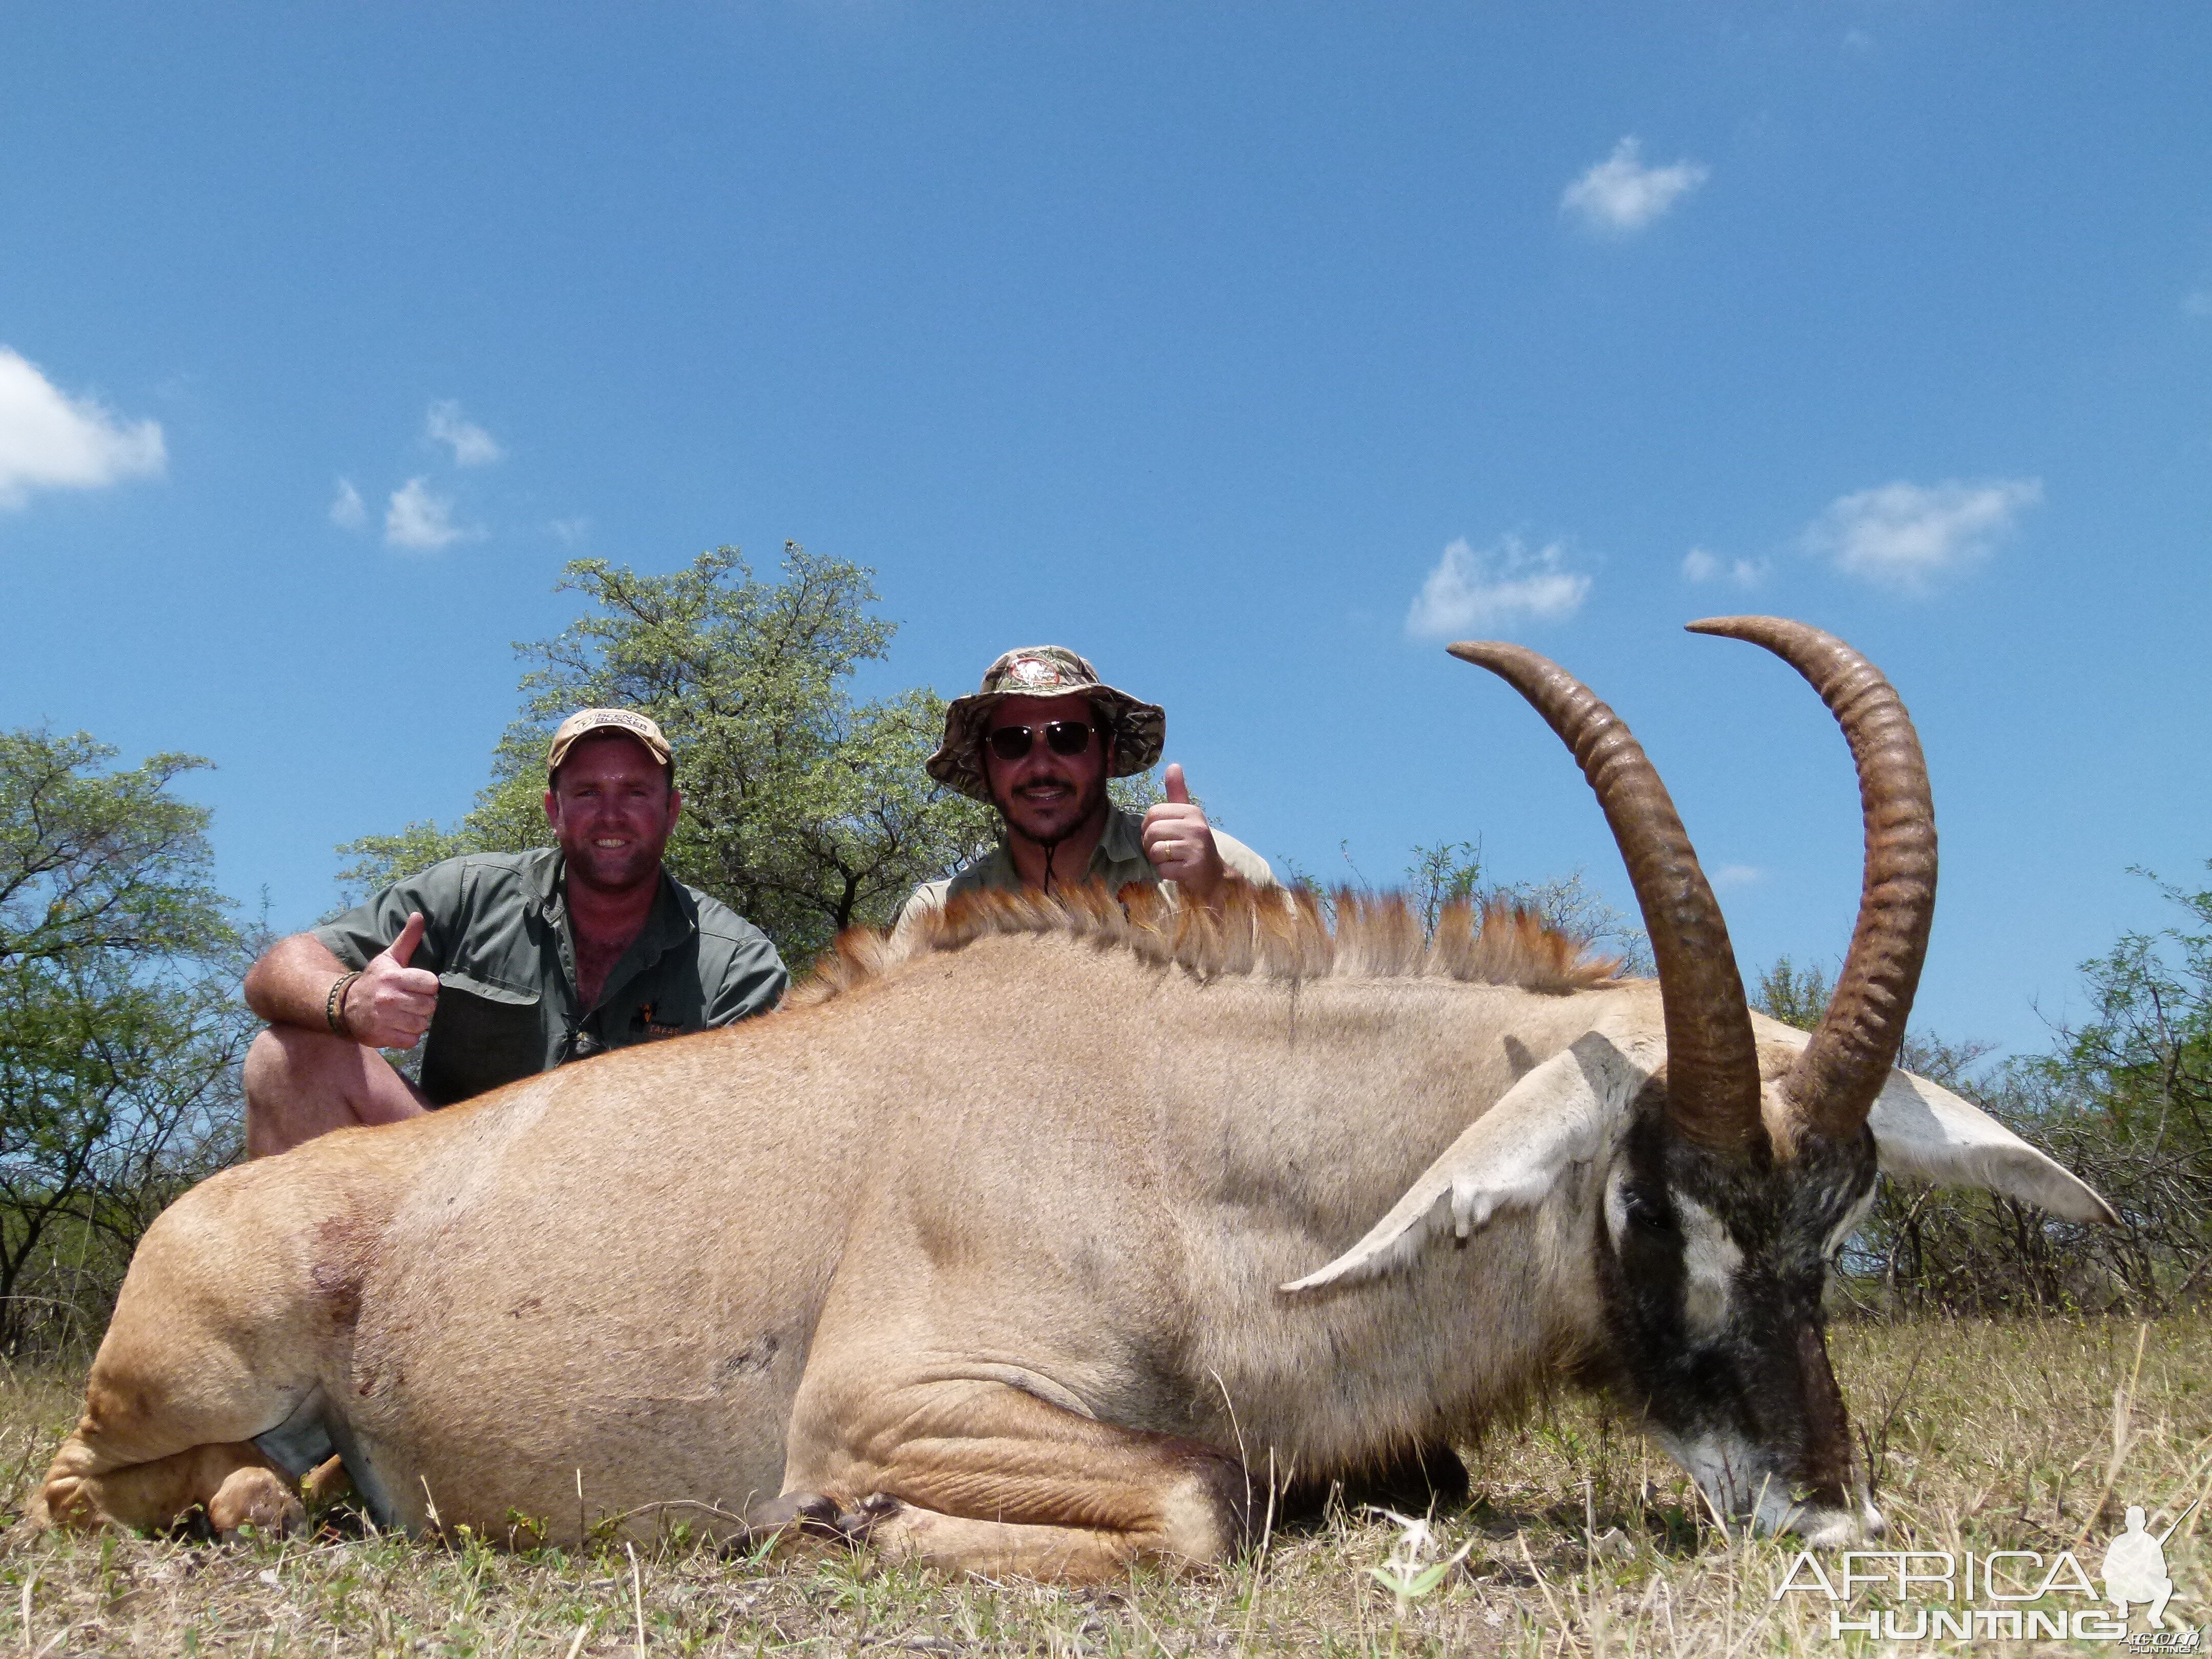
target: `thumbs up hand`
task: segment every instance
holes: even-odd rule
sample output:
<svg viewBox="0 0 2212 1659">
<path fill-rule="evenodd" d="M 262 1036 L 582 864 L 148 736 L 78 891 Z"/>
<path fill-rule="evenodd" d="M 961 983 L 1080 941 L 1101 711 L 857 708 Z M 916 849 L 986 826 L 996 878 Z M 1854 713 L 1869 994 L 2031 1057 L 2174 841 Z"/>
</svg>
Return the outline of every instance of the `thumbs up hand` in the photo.
<svg viewBox="0 0 2212 1659">
<path fill-rule="evenodd" d="M 343 1009 L 343 1022 L 355 1040 L 369 1047 L 410 1049 L 422 1037 L 434 1012 L 440 981 L 434 973 L 407 966 L 424 933 L 424 916 L 411 912 L 400 934 L 386 950 L 372 958 L 347 993 Z"/>
<path fill-rule="evenodd" d="M 1173 880 L 1194 898 L 1205 899 L 1218 890 L 1227 872 L 1201 807 L 1191 800 L 1182 767 L 1178 763 L 1167 766 L 1164 781 L 1166 799 L 1149 809 L 1143 823 L 1142 843 L 1146 855 L 1164 879 Z"/>
</svg>

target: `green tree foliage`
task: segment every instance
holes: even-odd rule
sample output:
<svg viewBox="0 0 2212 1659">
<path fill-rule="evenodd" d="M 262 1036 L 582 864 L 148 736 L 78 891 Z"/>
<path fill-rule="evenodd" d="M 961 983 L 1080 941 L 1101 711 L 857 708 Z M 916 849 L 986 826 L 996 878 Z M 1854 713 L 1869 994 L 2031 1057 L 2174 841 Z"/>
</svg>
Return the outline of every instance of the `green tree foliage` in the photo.
<svg viewBox="0 0 2212 1659">
<path fill-rule="evenodd" d="M 206 763 L 166 753 L 125 771 L 111 767 L 116 751 L 87 736 L 23 730 L 0 734 L 0 1345 L 15 1351 L 35 1333 L 96 1327 L 105 1308 L 85 1285 L 112 1287 L 138 1237 L 171 1195 L 234 1153 L 237 1064 L 252 1029 L 234 994 L 242 945 L 212 884 L 206 812 L 171 793 L 175 779 Z"/>
<path fill-rule="evenodd" d="M 2050 1084 L 2094 1098 L 2108 1128 L 2152 1155 L 2200 1163 L 2212 1146 L 2212 889 L 2191 892 L 2139 871 L 2151 879 L 2186 921 L 2154 933 L 2124 934 L 2107 954 L 2082 965 L 2094 1013 L 2084 1024 L 2063 1030 L 2059 1048 L 2038 1067 Z"/>
<path fill-rule="evenodd" d="M 1475 899 L 1482 876 L 1481 847 L 1478 841 L 1440 842 L 1414 848 L 1407 872 L 1407 898 L 1409 908 L 1420 919 L 1425 933 L 1432 939 L 1445 908 L 1453 902 Z"/>
<path fill-rule="evenodd" d="M 2085 1243 L 2101 1279 L 2082 1292 L 2154 1310 L 2196 1298 L 2212 1288 L 2212 886 L 2192 891 L 2138 871 L 2154 883 L 2183 918 L 2162 930 L 2124 934 L 2106 954 L 2081 964 L 2093 1014 L 2078 1026 L 2060 1026 L 2052 1053 L 2014 1066 L 2007 1083 L 2055 1153 L 2103 1193 L 2122 1218 L 2118 1229 L 2094 1229 Z"/>
<path fill-rule="evenodd" d="M 1578 868 L 1565 876 L 1501 884 L 1491 889 L 1487 897 L 1534 912 L 1553 930 L 1580 942 L 1589 951 L 1618 957 L 1624 975 L 1648 976 L 1656 972 L 1647 935 L 1636 921 L 1608 903 L 1589 881 L 1583 870 Z"/>
<path fill-rule="evenodd" d="M 1844 1291 L 1863 1306 L 1887 1310 L 2013 1313 L 2068 1310 L 2159 1311 L 2201 1297 L 2212 1285 L 2212 892 L 2159 883 L 2184 920 L 2165 929 L 2124 934 L 2108 952 L 2081 965 L 2091 1015 L 2081 1024 L 2058 1027 L 2050 1052 L 1990 1065 L 1985 1044 L 1948 1042 L 1923 1030 L 1909 1036 L 1899 1065 L 1973 1101 L 2088 1182 L 2118 1212 L 2118 1227 L 2063 1224 L 2033 1207 L 1982 1192 L 1893 1187 L 1886 1181 L 1844 1261 Z M 1775 1018 L 1811 1030 L 1826 1010 L 1832 986 L 1818 968 L 1799 968 L 1785 956 L 1761 975 L 1753 1004 Z"/>
<path fill-rule="evenodd" d="M 1826 1010 L 1833 988 L 1826 975 L 1815 965 L 1797 966 L 1786 954 L 1761 974 L 1749 1000 L 1753 1008 L 1782 1022 L 1809 1031 L 1816 1029 Z"/>
<path fill-rule="evenodd" d="M 551 729 L 574 707 L 615 704 L 650 714 L 670 737 L 686 805 L 667 859 L 678 877 L 718 896 L 766 930 L 793 967 L 803 969 L 847 926 L 888 923 L 915 884 L 946 874 L 995 831 L 989 809 L 935 785 L 922 767 L 941 734 L 945 702 L 926 688 L 860 702 L 849 689 L 856 668 L 884 657 L 896 626 L 872 614 L 878 598 L 866 568 L 787 545 L 780 580 L 761 580 L 735 549 L 716 549 L 670 575 L 646 575 L 595 559 L 570 563 L 560 587 L 584 594 L 594 608 L 555 638 L 517 647 L 532 666 L 521 679 L 522 710 L 495 752 L 493 779 L 455 830 L 422 823 L 340 848 L 356 858 L 344 879 L 368 890 L 448 855 L 549 844 L 542 808 L 543 757 Z"/>
</svg>

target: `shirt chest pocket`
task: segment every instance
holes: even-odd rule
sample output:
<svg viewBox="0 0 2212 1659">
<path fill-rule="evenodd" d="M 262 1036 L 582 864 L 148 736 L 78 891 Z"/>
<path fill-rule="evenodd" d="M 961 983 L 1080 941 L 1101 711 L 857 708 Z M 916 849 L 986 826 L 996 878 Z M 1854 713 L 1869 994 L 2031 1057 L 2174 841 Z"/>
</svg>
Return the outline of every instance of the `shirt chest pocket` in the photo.
<svg viewBox="0 0 2212 1659">
<path fill-rule="evenodd" d="M 434 1104 L 450 1104 L 542 1071 L 549 1061 L 539 988 L 454 970 L 441 974 L 437 1004 L 423 1057 L 422 1087 Z"/>
</svg>

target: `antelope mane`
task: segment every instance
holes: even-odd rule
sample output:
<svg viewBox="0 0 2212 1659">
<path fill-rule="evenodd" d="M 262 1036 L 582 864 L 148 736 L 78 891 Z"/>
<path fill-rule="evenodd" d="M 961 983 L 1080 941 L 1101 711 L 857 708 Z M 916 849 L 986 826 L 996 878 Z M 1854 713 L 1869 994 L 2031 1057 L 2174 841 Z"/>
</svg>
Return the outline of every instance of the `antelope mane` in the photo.
<svg viewBox="0 0 2212 1659">
<path fill-rule="evenodd" d="M 1442 910 L 1431 938 L 1401 894 L 1341 890 L 1334 896 L 1331 918 L 1311 890 L 1256 888 L 1232 874 L 1218 894 L 1206 902 L 1170 900 L 1155 886 L 1133 883 L 1112 894 L 1098 884 L 1052 893 L 987 890 L 967 894 L 918 917 L 896 935 L 866 928 L 848 930 L 790 996 L 793 1007 L 812 1006 L 896 973 L 912 963 L 996 936 L 1059 934 L 1085 941 L 1101 951 L 1127 951 L 1154 966 L 1179 968 L 1202 981 L 1236 975 L 1284 981 L 1431 976 L 1559 994 L 1620 985 L 1620 958 L 1591 954 L 1588 941 L 1553 927 L 1533 910 L 1507 902 L 1455 900 Z"/>
</svg>

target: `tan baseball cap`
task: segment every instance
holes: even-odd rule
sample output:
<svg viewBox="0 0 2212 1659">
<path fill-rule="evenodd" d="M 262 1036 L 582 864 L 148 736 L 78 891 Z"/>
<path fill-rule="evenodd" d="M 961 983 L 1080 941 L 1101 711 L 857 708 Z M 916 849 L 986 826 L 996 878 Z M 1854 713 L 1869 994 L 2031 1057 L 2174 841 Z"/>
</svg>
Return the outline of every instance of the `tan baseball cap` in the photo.
<svg viewBox="0 0 2212 1659">
<path fill-rule="evenodd" d="M 672 768 L 672 750 L 657 724 L 647 717 L 626 709 L 605 708 L 580 709 L 565 719 L 554 735 L 548 752 L 547 767 L 549 779 L 560 767 L 570 750 L 582 738 L 604 731 L 615 731 L 631 737 L 642 744 L 663 767 Z"/>
</svg>

